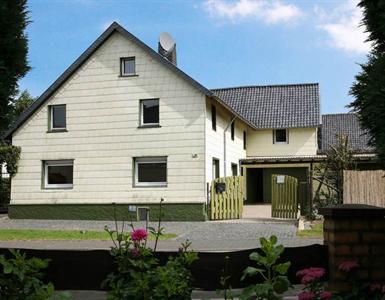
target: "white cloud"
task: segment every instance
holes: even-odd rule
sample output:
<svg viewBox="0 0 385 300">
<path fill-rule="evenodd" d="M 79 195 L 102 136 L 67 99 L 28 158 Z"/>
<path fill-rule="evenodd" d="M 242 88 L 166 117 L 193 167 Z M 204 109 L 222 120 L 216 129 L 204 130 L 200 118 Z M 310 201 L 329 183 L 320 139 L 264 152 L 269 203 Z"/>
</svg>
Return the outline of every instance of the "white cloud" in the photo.
<svg viewBox="0 0 385 300">
<path fill-rule="evenodd" d="M 224 0 L 206 0 L 204 3 L 204 8 L 212 17 L 219 18 L 233 22 L 235 22 L 246 19 L 252 19 L 252 18 L 260 20 L 266 23 L 274 24 L 282 22 L 290 22 L 296 20 L 303 15 L 302 14 L 301 10 L 296 6 L 292 4 L 286 4 L 279 0 L 238 0 L 229 2 Z"/>
<path fill-rule="evenodd" d="M 357 5 L 358 0 L 346 0 L 332 11 L 327 12 L 323 9 L 316 7 L 315 12 L 318 16 L 319 20 L 318 28 L 326 32 L 328 36 L 328 44 L 333 47 L 350 53 L 363 54 L 368 53 L 370 49 L 371 44 L 365 41 L 368 36 L 363 26 L 360 26 L 362 18 L 362 11 Z"/>
</svg>

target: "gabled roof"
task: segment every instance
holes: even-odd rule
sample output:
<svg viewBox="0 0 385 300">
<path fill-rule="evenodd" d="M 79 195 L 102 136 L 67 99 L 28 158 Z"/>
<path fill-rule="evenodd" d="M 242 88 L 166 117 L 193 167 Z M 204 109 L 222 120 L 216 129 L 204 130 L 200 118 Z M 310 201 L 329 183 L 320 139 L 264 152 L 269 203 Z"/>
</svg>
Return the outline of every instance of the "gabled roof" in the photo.
<svg viewBox="0 0 385 300">
<path fill-rule="evenodd" d="M 212 92 L 230 107 L 237 111 L 241 116 L 252 124 L 258 129 L 285 128 L 316 127 L 320 125 L 320 111 L 319 88 L 318 83 L 311 83 L 307 84 L 270 85 L 266 86 L 249 86 L 217 89 L 213 89 Z"/>
<path fill-rule="evenodd" d="M 79 69 L 82 64 L 111 36 L 114 32 L 118 32 L 142 48 L 146 53 L 182 78 L 188 81 L 191 85 L 195 87 L 207 96 L 211 97 L 213 96 L 212 92 L 189 76 L 173 64 L 137 38 L 122 27 L 118 23 L 114 22 L 96 39 L 88 49 L 86 49 L 74 63 L 68 67 L 66 71 L 42 94 L 19 118 L 4 135 L 4 139 L 10 139 L 13 133 L 44 103 L 49 99 L 57 89 L 61 87 L 72 74 Z M 219 98 L 215 100 L 221 102 Z"/>
<path fill-rule="evenodd" d="M 358 119 L 356 114 L 352 113 L 343 113 L 339 114 L 330 114 L 322 115 L 321 142 L 321 152 L 323 152 L 330 149 L 331 145 L 336 144 L 337 140 L 337 135 L 347 135 L 349 143 L 354 152 L 361 153 L 369 153 L 374 152 L 374 149 L 368 145 L 369 140 L 369 136 L 361 127 Z"/>
</svg>

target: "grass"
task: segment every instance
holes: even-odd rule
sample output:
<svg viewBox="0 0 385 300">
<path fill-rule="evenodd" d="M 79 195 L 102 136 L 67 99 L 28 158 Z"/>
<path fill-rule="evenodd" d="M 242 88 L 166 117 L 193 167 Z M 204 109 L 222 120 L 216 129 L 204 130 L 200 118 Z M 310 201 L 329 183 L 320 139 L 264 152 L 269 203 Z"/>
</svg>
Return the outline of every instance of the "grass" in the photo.
<svg viewBox="0 0 385 300">
<path fill-rule="evenodd" d="M 14 229 L 0 229 L 0 240 L 110 240 L 108 233 L 103 231 L 87 231 L 65 230 L 36 230 Z M 176 237 L 176 234 L 163 234 L 160 238 L 160 240 L 165 240 L 170 239 Z M 148 240 L 155 240 L 154 236 L 150 235 Z"/>
<path fill-rule="evenodd" d="M 311 225 L 311 229 L 298 231 L 297 234 L 298 237 L 309 238 L 323 238 L 323 223 L 315 223 Z"/>
</svg>

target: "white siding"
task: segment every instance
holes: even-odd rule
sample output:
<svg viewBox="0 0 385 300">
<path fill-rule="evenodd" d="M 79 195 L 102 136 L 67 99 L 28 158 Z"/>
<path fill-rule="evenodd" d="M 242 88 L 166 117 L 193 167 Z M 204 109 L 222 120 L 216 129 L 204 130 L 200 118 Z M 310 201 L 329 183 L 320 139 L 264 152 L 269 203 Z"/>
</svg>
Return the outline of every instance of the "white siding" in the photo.
<svg viewBox="0 0 385 300">
<path fill-rule="evenodd" d="M 206 181 L 210 183 L 213 178 L 212 173 L 212 159 L 216 158 L 220 160 L 220 177 L 224 176 L 224 131 L 232 119 L 232 115 L 218 103 L 207 99 L 206 104 L 206 177 Z M 246 152 L 243 148 L 243 131 L 246 131 L 247 125 L 238 119 L 235 119 L 235 135 L 234 142 L 231 138 L 231 130 L 229 126 L 226 132 L 226 176 L 232 176 L 231 167 L 231 163 L 236 163 L 238 166 L 238 174 L 240 174 L 239 165 L 239 160 L 246 157 Z M 212 130 L 211 109 L 211 104 L 215 104 L 217 113 L 216 122 L 217 122 L 216 131 Z"/>
<path fill-rule="evenodd" d="M 317 149 L 317 128 L 290 128 L 288 131 L 289 144 L 273 144 L 273 129 L 265 130 L 249 130 L 247 138 L 247 156 L 287 156 L 316 155 Z"/>
<path fill-rule="evenodd" d="M 158 202 L 163 196 L 166 202 L 205 202 L 205 96 L 198 90 L 153 59 L 140 48 L 118 33 L 114 33 L 74 75 L 13 135 L 13 144 L 22 147 L 19 170 L 12 183 L 12 204 L 65 203 L 109 203 Z M 133 158 L 143 156 L 168 156 L 168 186 L 156 188 L 133 188 Z M 72 190 L 45 190 L 41 188 L 42 172 L 42 160 L 74 159 L 74 186 Z M 139 99 L 160 98 L 160 128 L 139 128 Z M 59 133 L 47 133 L 47 104 L 67 104 L 67 132 Z M 120 77 L 119 57 L 136 56 L 137 77 Z"/>
</svg>

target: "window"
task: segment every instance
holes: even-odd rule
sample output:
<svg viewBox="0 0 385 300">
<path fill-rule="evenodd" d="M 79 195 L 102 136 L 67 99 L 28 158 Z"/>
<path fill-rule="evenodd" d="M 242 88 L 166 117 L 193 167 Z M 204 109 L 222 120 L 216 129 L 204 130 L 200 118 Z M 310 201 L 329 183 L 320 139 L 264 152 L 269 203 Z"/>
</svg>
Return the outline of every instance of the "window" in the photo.
<svg viewBox="0 0 385 300">
<path fill-rule="evenodd" d="M 151 186 L 167 186 L 167 157 L 142 157 L 134 159 L 135 165 L 135 186 L 144 186 L 146 187 Z"/>
<path fill-rule="evenodd" d="M 73 188 L 73 160 L 53 160 L 51 161 L 43 161 L 44 167 L 44 188 L 51 188 L 56 189 L 65 188 Z"/>
<path fill-rule="evenodd" d="M 215 179 L 220 177 L 219 160 L 220 159 L 213 158 L 212 173 L 212 178 Z"/>
<path fill-rule="evenodd" d="M 129 57 L 125 58 L 121 58 L 120 75 L 123 76 L 131 76 L 136 75 L 135 70 L 135 57 Z"/>
<path fill-rule="evenodd" d="M 49 106 L 49 130 L 52 131 L 65 131 L 66 129 L 66 105 L 51 105 L 53 106 Z"/>
<path fill-rule="evenodd" d="M 287 129 L 277 129 L 273 131 L 273 142 L 276 144 L 284 144 L 288 143 Z"/>
<path fill-rule="evenodd" d="M 247 141 L 246 138 L 247 138 L 246 135 L 246 131 L 243 131 L 243 149 L 246 150 Z"/>
<path fill-rule="evenodd" d="M 150 99 L 146 100 L 141 100 L 140 103 L 140 108 L 141 114 L 140 118 L 141 120 L 140 125 L 143 126 L 158 126 L 159 124 L 159 99 Z"/>
<path fill-rule="evenodd" d="M 238 165 L 236 163 L 232 163 L 231 166 L 232 172 L 232 176 L 238 176 Z"/>
<path fill-rule="evenodd" d="M 216 130 L 216 107 L 213 105 L 211 105 L 211 114 L 212 128 L 215 132 Z"/>
<path fill-rule="evenodd" d="M 235 130 L 235 119 L 231 124 L 231 138 L 234 142 Z"/>
</svg>

